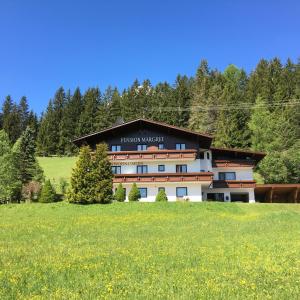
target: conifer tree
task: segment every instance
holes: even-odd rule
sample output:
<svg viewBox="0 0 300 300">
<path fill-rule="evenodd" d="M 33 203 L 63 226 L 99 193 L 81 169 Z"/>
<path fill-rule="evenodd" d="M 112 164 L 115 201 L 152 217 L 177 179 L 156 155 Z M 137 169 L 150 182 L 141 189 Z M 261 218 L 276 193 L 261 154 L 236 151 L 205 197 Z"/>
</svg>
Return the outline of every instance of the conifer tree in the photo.
<svg viewBox="0 0 300 300">
<path fill-rule="evenodd" d="M 93 161 L 93 171 L 92 171 L 95 182 L 93 196 L 94 194 L 94 203 L 103 203 L 101 204 L 110 203 L 113 199 L 113 176 L 112 171 L 111 164 L 107 155 L 107 144 L 97 144 L 95 155 Z"/>
<path fill-rule="evenodd" d="M 164 190 L 162 188 L 158 193 L 155 200 L 157 202 L 164 202 L 168 201 L 167 195 L 166 194 Z"/>
<path fill-rule="evenodd" d="M 42 188 L 41 194 L 39 200 L 39 202 L 44 203 L 51 203 L 56 201 L 56 193 L 54 188 L 50 180 L 46 180 Z"/>
<path fill-rule="evenodd" d="M 76 146 L 72 143 L 72 139 L 74 139 L 76 135 L 76 128 L 79 122 L 80 115 L 83 109 L 82 98 L 81 93 L 79 88 L 77 88 L 72 96 L 69 90 L 66 96 L 66 101 L 60 126 L 60 135 L 59 144 L 60 152 L 66 155 L 74 154 L 77 150 Z"/>
<path fill-rule="evenodd" d="M 28 124 L 29 120 L 29 108 L 27 100 L 28 99 L 24 96 L 23 96 L 20 101 L 19 106 L 20 122 L 21 132 L 25 131 L 26 128 Z"/>
<path fill-rule="evenodd" d="M 36 147 L 34 133 L 33 129 L 28 125 L 26 129 L 23 133 L 14 146 L 13 152 L 14 152 L 15 161 L 18 171 L 19 177 L 22 183 L 23 184 L 27 183 L 33 180 L 41 182 L 43 179 L 43 171 L 39 165 L 35 155 Z"/>
<path fill-rule="evenodd" d="M 134 201 L 139 201 L 139 200 L 141 197 L 140 192 L 136 184 L 137 183 L 133 183 L 132 187 L 129 193 L 128 199 L 131 203 L 131 201 L 136 202 Z"/>
<path fill-rule="evenodd" d="M 18 171 L 15 162 L 15 160 L 10 141 L 7 133 L 3 129 L 0 132 L 0 203 L 4 203 L 16 201 L 20 201 L 21 186 L 22 184 L 18 176 Z"/>
<path fill-rule="evenodd" d="M 126 198 L 126 192 L 124 188 L 123 187 L 122 183 L 118 183 L 120 184 L 118 185 L 114 195 L 114 199 L 119 202 L 124 202 Z"/>
<path fill-rule="evenodd" d="M 89 88 L 85 93 L 83 97 L 83 109 L 81 114 L 80 117 L 77 129 L 77 136 L 79 136 L 90 133 L 96 131 L 96 128 L 95 119 L 100 101 L 101 101 L 101 96 L 100 92 L 98 88 Z"/>
</svg>

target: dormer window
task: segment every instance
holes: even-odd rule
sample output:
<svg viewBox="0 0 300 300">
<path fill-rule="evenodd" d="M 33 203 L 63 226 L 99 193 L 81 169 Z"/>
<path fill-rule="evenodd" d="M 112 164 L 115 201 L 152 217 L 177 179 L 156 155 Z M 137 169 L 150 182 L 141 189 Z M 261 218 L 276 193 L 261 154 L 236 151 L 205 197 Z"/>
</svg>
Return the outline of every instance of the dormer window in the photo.
<svg viewBox="0 0 300 300">
<path fill-rule="evenodd" d="M 121 145 L 112 145 L 111 147 L 111 151 L 114 152 L 122 151 L 121 150 Z"/>
<path fill-rule="evenodd" d="M 207 152 L 206 155 L 207 160 L 211 159 L 210 158 L 210 154 L 211 153 Z"/>
<path fill-rule="evenodd" d="M 165 144 L 162 143 L 158 144 L 158 148 L 159 150 L 163 150 L 164 149 L 164 145 Z"/>
<path fill-rule="evenodd" d="M 176 150 L 185 150 L 186 148 L 186 144 L 184 143 L 177 143 L 176 146 Z"/>
<path fill-rule="evenodd" d="M 137 147 L 137 151 L 146 151 L 147 149 L 147 145 L 145 144 L 138 144 Z"/>
</svg>

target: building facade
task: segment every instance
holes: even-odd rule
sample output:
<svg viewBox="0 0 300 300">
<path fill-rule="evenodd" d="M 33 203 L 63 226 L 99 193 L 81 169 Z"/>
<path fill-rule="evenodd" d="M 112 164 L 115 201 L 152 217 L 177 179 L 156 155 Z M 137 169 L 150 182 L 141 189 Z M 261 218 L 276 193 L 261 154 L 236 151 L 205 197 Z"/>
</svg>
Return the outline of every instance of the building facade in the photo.
<svg viewBox="0 0 300 300">
<path fill-rule="evenodd" d="M 211 147 L 213 137 L 166 124 L 143 119 L 139 119 L 78 138 L 74 142 L 77 146 L 88 145 L 94 150 L 98 143 L 105 142 L 108 146 L 110 159 L 114 176 L 114 189 L 120 182 L 126 190 L 126 199 L 133 183 L 136 183 L 140 191 L 141 197 L 140 201 L 154 202 L 159 189 L 164 189 L 169 201 L 186 200 L 197 202 L 205 200 L 210 200 L 230 202 L 230 201 L 255 202 L 255 195 L 254 191 L 256 183 L 253 178 L 253 169 L 256 165 L 265 155 L 264 153 L 230 149 L 224 149 Z"/>
</svg>

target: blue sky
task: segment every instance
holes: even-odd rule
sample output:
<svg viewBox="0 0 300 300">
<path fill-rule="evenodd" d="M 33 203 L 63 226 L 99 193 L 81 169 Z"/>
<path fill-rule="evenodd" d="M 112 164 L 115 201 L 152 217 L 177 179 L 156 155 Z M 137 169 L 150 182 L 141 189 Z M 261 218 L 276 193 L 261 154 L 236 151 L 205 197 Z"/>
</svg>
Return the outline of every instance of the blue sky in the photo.
<svg viewBox="0 0 300 300">
<path fill-rule="evenodd" d="M 154 84 L 160 81 L 173 82 L 177 74 L 194 75 L 201 59 L 207 59 L 211 67 L 223 70 L 228 64 L 232 63 L 249 71 L 254 68 L 260 58 L 271 58 L 276 56 L 285 61 L 289 57 L 295 61 L 300 55 L 300 1 L 249 1 L 207 1 L 155 1 L 116 1 L 68 0 L 34 1 L 0 0 L 0 103 L 8 93 L 17 101 L 23 95 L 27 95 L 30 106 L 39 113 L 44 109 L 58 87 L 62 86 L 72 89 L 79 85 L 83 91 L 90 86 L 99 86 L 102 90 L 111 85 L 123 89 L 132 83 L 135 78 L 142 80 L 148 78 Z"/>
</svg>

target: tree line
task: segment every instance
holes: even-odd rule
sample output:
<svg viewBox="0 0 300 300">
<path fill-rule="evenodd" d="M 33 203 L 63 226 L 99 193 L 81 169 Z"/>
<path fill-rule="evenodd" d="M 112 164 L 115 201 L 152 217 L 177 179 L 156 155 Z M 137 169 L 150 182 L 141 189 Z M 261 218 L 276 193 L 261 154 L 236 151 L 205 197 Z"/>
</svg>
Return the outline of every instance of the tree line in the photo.
<svg viewBox="0 0 300 300">
<path fill-rule="evenodd" d="M 178 75 L 174 83 L 161 82 L 153 86 L 148 79 L 140 83 L 136 79 L 132 85 L 122 91 L 111 87 L 102 92 L 96 87 L 88 88 L 84 93 L 77 87 L 73 92 L 60 87 L 39 119 L 28 107 L 27 101 L 24 96 L 17 105 L 9 96 L 5 99 L 0 116 L 0 127 L 6 131 L 11 141 L 15 142 L 28 125 L 34 128 L 38 155 L 74 155 L 78 151 L 72 142 L 73 138 L 109 127 L 124 121 L 142 117 L 214 135 L 213 145 L 219 147 L 241 148 L 267 152 L 267 156 L 258 167 L 258 172 L 266 182 L 299 182 L 300 148 L 300 61 L 294 62 L 289 59 L 283 64 L 278 58 L 269 60 L 261 59 L 255 69 L 249 74 L 233 65 L 229 65 L 223 72 L 209 67 L 206 60 L 201 61 L 194 77 Z"/>
</svg>

